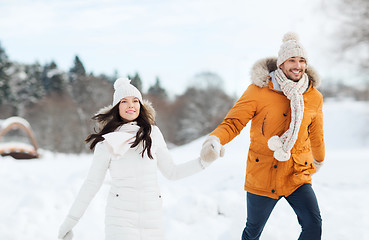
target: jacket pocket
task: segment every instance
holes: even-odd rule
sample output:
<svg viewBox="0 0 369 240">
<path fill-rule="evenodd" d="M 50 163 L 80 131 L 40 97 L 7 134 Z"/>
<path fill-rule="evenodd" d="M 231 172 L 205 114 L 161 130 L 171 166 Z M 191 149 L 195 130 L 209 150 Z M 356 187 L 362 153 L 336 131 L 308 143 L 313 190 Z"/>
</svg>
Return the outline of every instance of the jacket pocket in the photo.
<svg viewBox="0 0 369 240">
<path fill-rule="evenodd" d="M 256 189 L 263 190 L 269 189 L 271 185 L 271 174 L 270 172 L 272 168 L 273 162 L 273 156 L 269 156 L 256 153 L 250 150 L 248 156 L 247 162 L 246 179 L 245 184 L 249 187 Z"/>
<path fill-rule="evenodd" d="M 261 131 L 263 136 L 265 136 L 266 128 L 265 124 L 266 125 L 267 124 L 266 119 L 267 116 L 265 114 L 263 121 L 262 122 Z"/>
<path fill-rule="evenodd" d="M 287 123 L 288 117 L 287 119 L 288 114 L 285 113 L 277 114 L 277 117 L 267 113 L 264 117 L 262 122 L 261 131 L 262 135 L 267 138 L 269 138 L 275 135 L 281 136 L 288 128 Z"/>
<path fill-rule="evenodd" d="M 306 153 L 293 154 L 292 156 L 293 162 L 293 179 L 296 184 L 304 183 L 310 181 L 311 179 L 311 172 L 312 174 L 314 169 L 313 164 L 313 157 L 311 152 Z"/>
</svg>

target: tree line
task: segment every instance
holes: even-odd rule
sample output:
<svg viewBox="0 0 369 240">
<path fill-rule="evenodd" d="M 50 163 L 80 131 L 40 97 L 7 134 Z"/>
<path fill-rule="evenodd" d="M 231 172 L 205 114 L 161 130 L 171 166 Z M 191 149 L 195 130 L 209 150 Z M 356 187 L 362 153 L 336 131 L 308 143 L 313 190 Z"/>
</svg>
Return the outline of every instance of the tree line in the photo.
<svg viewBox="0 0 369 240">
<path fill-rule="evenodd" d="M 19 116 L 25 118 L 30 123 L 40 147 L 53 151 L 78 153 L 88 151 L 84 139 L 95 130 L 95 122 L 90 118 L 101 108 L 111 104 L 113 92 L 113 83 L 117 76 L 101 75 L 97 76 L 87 72 L 80 58 L 76 55 L 72 66 L 68 71 L 62 71 L 54 61 L 43 65 L 38 63 L 30 64 L 24 64 L 11 61 L 0 44 L 0 120 L 13 116 Z M 235 98 L 226 94 L 222 86 L 222 80 L 217 74 L 209 72 L 201 72 L 194 77 L 199 84 L 191 85 L 181 94 L 171 98 L 163 87 L 158 77 L 145 93 L 143 89 L 143 81 L 138 73 L 127 76 L 136 87 L 143 93 L 143 97 L 151 101 L 157 113 L 156 122 L 168 142 L 175 145 L 181 145 L 207 134 L 219 124 L 234 103 Z"/>
</svg>

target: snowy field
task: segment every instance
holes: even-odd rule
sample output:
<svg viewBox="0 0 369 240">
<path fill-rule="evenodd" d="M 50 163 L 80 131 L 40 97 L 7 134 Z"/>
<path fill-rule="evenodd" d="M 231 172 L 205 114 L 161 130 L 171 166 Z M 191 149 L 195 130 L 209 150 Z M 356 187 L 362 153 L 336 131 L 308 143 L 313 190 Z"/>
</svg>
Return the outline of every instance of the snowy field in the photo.
<svg viewBox="0 0 369 240">
<path fill-rule="evenodd" d="M 334 102 L 327 101 L 324 106 L 324 117 L 326 145 L 326 162 L 320 171 L 313 176 L 313 186 L 317 195 L 323 217 L 323 240 L 369 240 L 369 234 L 369 113 L 369 103 L 364 103 L 348 101 Z M 58 228 L 68 211 L 86 175 L 92 158 L 90 154 L 76 155 L 53 153 L 42 150 L 42 158 L 38 160 L 18 161 L 8 157 L 0 158 L 0 240 L 46 240 L 57 239 Z M 226 146 L 226 156 L 217 161 L 204 171 L 194 176 L 178 181 L 168 181 L 159 174 L 159 179 L 163 197 L 167 240 L 236 240 L 240 238 L 245 222 L 245 193 L 243 189 L 246 159 L 249 140 L 248 127 L 237 138 Z M 109 188 L 109 176 L 103 186 L 92 202 L 81 220 L 74 230 L 76 240 L 104 240 L 104 215 L 105 201 Z M 283 198 L 277 205 L 268 222 L 261 239 L 266 240 L 289 240 L 297 239 L 300 231 L 295 214 Z M 189 144 L 171 150 L 173 157 L 178 163 L 197 157 L 204 137 Z"/>
</svg>

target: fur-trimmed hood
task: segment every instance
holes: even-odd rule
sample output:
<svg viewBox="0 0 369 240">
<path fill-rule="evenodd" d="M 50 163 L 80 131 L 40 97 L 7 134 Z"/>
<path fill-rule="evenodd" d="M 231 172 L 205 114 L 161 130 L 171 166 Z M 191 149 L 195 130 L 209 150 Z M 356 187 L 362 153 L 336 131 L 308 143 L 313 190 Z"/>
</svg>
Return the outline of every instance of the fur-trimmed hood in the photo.
<svg viewBox="0 0 369 240">
<path fill-rule="evenodd" d="M 252 83 L 260 87 L 263 87 L 268 86 L 269 80 L 270 80 L 269 76 L 270 72 L 275 71 L 277 68 L 276 61 L 277 63 L 277 58 L 273 57 L 268 57 L 270 58 L 264 58 L 260 60 L 257 61 L 253 66 L 251 70 L 251 79 Z M 307 74 L 312 84 L 312 86 L 317 87 L 320 85 L 321 81 L 320 77 L 316 71 L 314 71 L 316 70 L 309 65 L 308 64 L 306 71 Z"/>
<path fill-rule="evenodd" d="M 154 108 L 153 107 L 151 102 L 147 100 L 143 100 L 142 104 L 145 108 L 147 110 L 149 121 L 151 125 L 155 125 L 155 120 L 156 112 Z M 113 105 L 109 105 L 100 109 L 95 115 L 102 114 L 104 114 L 111 110 L 113 107 Z M 98 121 L 96 122 L 97 130 L 99 131 L 106 125 L 109 120 L 104 120 L 106 121 Z"/>
</svg>

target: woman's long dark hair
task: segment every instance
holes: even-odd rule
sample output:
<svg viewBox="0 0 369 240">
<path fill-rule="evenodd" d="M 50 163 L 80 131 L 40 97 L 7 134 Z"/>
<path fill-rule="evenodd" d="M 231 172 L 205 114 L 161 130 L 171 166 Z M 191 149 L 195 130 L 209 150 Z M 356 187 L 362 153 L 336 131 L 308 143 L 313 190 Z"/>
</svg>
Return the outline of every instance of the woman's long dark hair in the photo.
<svg viewBox="0 0 369 240">
<path fill-rule="evenodd" d="M 93 150 L 97 143 L 104 140 L 104 136 L 103 138 L 102 135 L 112 132 L 122 125 L 129 122 L 121 117 L 119 113 L 119 103 L 106 113 L 101 113 L 96 115 L 91 118 L 99 122 L 107 122 L 103 128 L 99 132 L 91 134 L 85 139 L 86 143 L 92 141 L 89 148 Z M 140 128 L 137 133 L 135 140 L 131 147 L 132 148 L 136 147 L 142 141 L 143 145 L 142 158 L 144 155 L 145 151 L 147 151 L 147 154 L 150 159 L 153 159 L 151 152 L 152 140 L 150 136 L 152 128 L 151 129 L 151 124 L 149 120 L 148 111 L 140 101 L 140 111 L 139 116 L 135 120 Z"/>
</svg>

